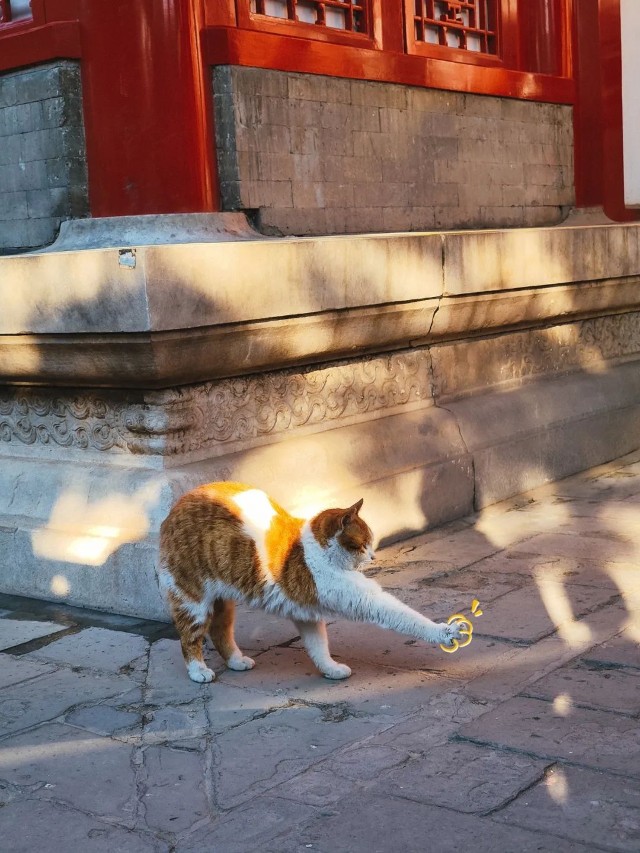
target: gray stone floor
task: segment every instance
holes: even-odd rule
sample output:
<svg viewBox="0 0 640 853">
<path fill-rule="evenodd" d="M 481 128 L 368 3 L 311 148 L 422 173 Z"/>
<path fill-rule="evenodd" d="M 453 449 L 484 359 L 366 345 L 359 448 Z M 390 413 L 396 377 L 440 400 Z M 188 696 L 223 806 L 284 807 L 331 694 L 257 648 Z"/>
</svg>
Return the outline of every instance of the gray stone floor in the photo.
<svg viewBox="0 0 640 853">
<path fill-rule="evenodd" d="M 383 585 L 413 606 L 438 619 L 481 601 L 472 644 L 453 654 L 369 626 L 335 623 L 329 628 L 334 654 L 354 667 L 352 679 L 334 684 L 317 676 L 290 624 L 249 610 L 239 615 L 239 641 L 258 663 L 250 673 L 226 672 L 214 652 L 208 652 L 220 679 L 212 685 L 195 685 L 187 679 L 172 627 L 1 595 L 0 603 L 0 850 L 81 853 L 157 851 L 237 853 L 446 851 L 640 851 L 640 452 L 493 507 L 485 512 L 382 551 L 375 573 Z"/>
</svg>

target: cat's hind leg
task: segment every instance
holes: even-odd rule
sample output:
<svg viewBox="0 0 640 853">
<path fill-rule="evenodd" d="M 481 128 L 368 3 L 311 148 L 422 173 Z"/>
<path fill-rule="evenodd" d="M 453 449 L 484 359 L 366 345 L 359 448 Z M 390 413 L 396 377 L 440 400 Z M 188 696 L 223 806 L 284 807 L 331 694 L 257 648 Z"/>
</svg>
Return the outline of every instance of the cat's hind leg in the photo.
<svg viewBox="0 0 640 853">
<path fill-rule="evenodd" d="M 206 633 L 207 623 L 206 617 L 201 620 L 182 603 L 172 596 L 170 600 L 172 614 L 174 623 L 179 636 L 182 651 L 189 677 L 193 681 L 199 683 L 207 683 L 215 680 L 215 673 L 206 665 L 203 655 L 203 644 Z"/>
<path fill-rule="evenodd" d="M 236 643 L 234 635 L 235 602 L 218 598 L 214 602 L 214 610 L 209 622 L 209 634 L 216 649 L 225 662 L 227 667 L 233 670 L 240 671 L 251 669 L 255 666 L 255 661 L 249 657 L 244 655 Z"/>
<path fill-rule="evenodd" d="M 295 620 L 295 624 L 300 633 L 301 638 L 310 657 L 313 662 L 324 676 L 330 679 L 346 679 L 353 673 L 349 667 L 332 659 L 329 649 L 326 625 L 323 621 L 313 622 L 308 622 Z"/>
</svg>

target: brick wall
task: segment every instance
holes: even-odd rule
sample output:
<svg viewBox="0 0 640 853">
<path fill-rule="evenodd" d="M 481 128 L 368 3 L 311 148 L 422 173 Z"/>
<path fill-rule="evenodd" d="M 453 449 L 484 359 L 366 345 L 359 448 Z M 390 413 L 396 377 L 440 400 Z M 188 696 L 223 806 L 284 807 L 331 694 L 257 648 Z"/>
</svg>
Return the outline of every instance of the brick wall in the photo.
<svg viewBox="0 0 640 853">
<path fill-rule="evenodd" d="M 86 161 L 81 100 L 80 68 L 74 62 L 57 62 L 41 66 L 0 75 L 0 253 L 4 253 L 47 245 L 54 240 L 62 220 L 88 216 Z"/>
<path fill-rule="evenodd" d="M 223 208 L 229 210 L 258 210 L 257 225 L 266 233 L 299 234 L 552 225 L 562 220 L 574 202 L 572 116 L 570 107 L 376 83 L 237 67 L 218 67 L 213 72 L 216 130 Z"/>
</svg>

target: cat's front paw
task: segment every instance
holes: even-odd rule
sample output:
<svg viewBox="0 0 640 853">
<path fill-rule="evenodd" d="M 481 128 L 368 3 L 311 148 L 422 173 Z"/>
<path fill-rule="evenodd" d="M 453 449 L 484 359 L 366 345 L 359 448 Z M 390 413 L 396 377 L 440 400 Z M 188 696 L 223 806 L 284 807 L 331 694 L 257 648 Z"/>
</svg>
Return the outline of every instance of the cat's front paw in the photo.
<svg viewBox="0 0 640 853">
<path fill-rule="evenodd" d="M 351 676 L 352 670 L 346 665 L 333 661 L 330 666 L 323 668 L 322 673 L 327 679 L 338 680 L 345 679 Z"/>
<path fill-rule="evenodd" d="M 441 623 L 437 625 L 438 631 L 438 636 L 435 642 L 439 644 L 448 645 L 452 645 L 454 640 L 461 641 L 464 639 L 463 631 L 466 624 L 456 621 L 449 624 L 447 623 Z"/>
<path fill-rule="evenodd" d="M 187 666 L 189 678 L 196 683 L 210 683 L 215 679 L 215 675 L 214 671 L 207 667 L 205 664 L 198 661 L 191 661 Z"/>
<path fill-rule="evenodd" d="M 244 671 L 252 669 L 255 665 L 255 661 L 247 656 L 241 655 L 237 655 L 229 658 L 226 662 L 226 666 L 230 669 L 236 671 Z"/>
</svg>

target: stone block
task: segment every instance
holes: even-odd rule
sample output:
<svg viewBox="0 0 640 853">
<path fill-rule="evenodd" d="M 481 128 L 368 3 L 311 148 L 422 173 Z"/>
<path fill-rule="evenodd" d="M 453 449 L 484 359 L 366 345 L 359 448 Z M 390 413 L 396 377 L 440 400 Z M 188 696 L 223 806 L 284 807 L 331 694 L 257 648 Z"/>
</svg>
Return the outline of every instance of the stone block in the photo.
<svg viewBox="0 0 640 853">
<path fill-rule="evenodd" d="M 9 803 L 3 810 L 3 842 L 13 851 L 20 853 L 38 849 L 52 849 L 52 845 L 69 850 L 81 850 L 87 853 L 111 853 L 115 850 L 125 850 L 129 853 L 168 853 L 170 847 L 166 843 L 142 834 L 134 835 L 125 828 L 111 825 L 95 817 L 51 803 L 26 800 Z"/>
<path fill-rule="evenodd" d="M 4 739 L 0 767 L 3 779 L 20 786 L 30 785 L 35 781 L 44 783 L 36 793 L 37 798 L 51 799 L 88 813 L 110 818 L 126 825 L 132 825 L 134 817 L 135 778 L 131 762 L 131 747 L 109 738 L 94 736 L 88 738 L 86 733 L 71 727 L 56 723 L 37 728 L 32 731 Z"/>
<path fill-rule="evenodd" d="M 0 621 L 0 649 L 4 650 L 21 645 L 35 639 L 49 636 L 65 630 L 65 625 L 59 623 L 24 620 L 4 619 Z"/>
<path fill-rule="evenodd" d="M 495 820 L 510 826 L 518 826 L 534 831 L 551 832 L 576 843 L 634 853 L 640 839 L 640 795 L 636 783 L 624 778 L 570 766 L 557 765 L 541 781 L 495 816 Z"/>
<path fill-rule="evenodd" d="M 143 637 L 95 627 L 91 627 L 53 642 L 29 655 L 35 658 L 76 667 L 86 668 L 115 673 L 132 671 L 132 661 L 146 654 L 148 645 Z"/>
<path fill-rule="evenodd" d="M 85 671 L 75 672 L 65 669 L 61 669 L 56 672 L 14 685 L 4 690 L 0 699 L 0 727 L 5 734 L 16 732 L 51 720 L 77 706 L 91 702 L 96 703 L 108 698 L 124 695 L 136 683 L 123 676 L 99 675 Z"/>
<path fill-rule="evenodd" d="M 162 747 L 151 746 L 144 750 L 144 772 L 143 793 L 141 798 L 145 812 L 145 820 L 148 826 L 159 831 L 178 833 L 183 832 L 209 815 L 209 811 L 203 778 L 202 757 L 196 753 Z"/>
<path fill-rule="evenodd" d="M 380 849 L 380 839 L 393 839 L 394 848 L 418 853 L 424 846 L 426 838 L 433 850 L 452 852 L 460 847 L 459 839 L 472 839 L 475 853 L 493 853 L 497 850 L 515 850 L 539 853 L 587 853 L 590 847 L 540 831 L 533 832 L 515 827 L 498 824 L 487 818 L 461 814 L 450 809 L 415 803 L 402 798 L 358 793 L 354 798 L 343 800 L 333 814 L 321 816 L 278 837 L 276 841 L 260 847 L 266 853 L 303 853 L 307 848 L 335 853 L 367 853 Z"/>
<path fill-rule="evenodd" d="M 565 760 L 581 766 L 618 773 L 638 779 L 640 764 L 640 734 L 636 721 L 629 717 L 591 709 L 575 708 L 568 715 L 561 709 L 556 710 L 552 703 L 530 698 L 515 698 L 502 704 L 495 710 L 463 726 L 460 731 L 461 736 L 476 743 L 505 747 L 544 758 Z"/>
<path fill-rule="evenodd" d="M 0 687 L 5 688 L 15 684 L 35 678 L 39 676 L 49 674 L 54 671 L 54 667 L 51 665 L 28 660 L 23 656 L 19 657 L 14 657 L 5 653 L 0 656 Z M 13 643 L 13 637 L 9 642 Z"/>
<path fill-rule="evenodd" d="M 527 695 L 552 701 L 555 708 L 562 709 L 569 717 L 574 706 L 579 706 L 612 711 L 637 716 L 640 712 L 640 671 L 608 670 L 593 663 L 583 663 L 575 665 L 562 667 L 527 687 Z"/>
<path fill-rule="evenodd" d="M 409 761 L 400 768 L 388 773 L 375 787 L 377 793 L 384 792 L 416 802 L 448 808 L 459 812 L 480 814 L 498 809 L 511 801 L 541 778 L 549 766 L 549 762 L 473 744 L 453 742 L 434 747 L 424 755 Z"/>
</svg>

